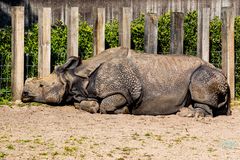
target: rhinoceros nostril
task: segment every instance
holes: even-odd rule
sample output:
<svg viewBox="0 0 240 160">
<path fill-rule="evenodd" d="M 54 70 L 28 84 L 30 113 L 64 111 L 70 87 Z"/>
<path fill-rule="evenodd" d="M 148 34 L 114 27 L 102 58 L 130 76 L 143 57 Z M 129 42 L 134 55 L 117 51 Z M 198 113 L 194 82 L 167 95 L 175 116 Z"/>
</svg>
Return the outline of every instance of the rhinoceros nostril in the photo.
<svg viewBox="0 0 240 160">
<path fill-rule="evenodd" d="M 29 92 L 24 91 L 22 94 L 23 97 L 27 97 L 29 94 Z"/>
</svg>

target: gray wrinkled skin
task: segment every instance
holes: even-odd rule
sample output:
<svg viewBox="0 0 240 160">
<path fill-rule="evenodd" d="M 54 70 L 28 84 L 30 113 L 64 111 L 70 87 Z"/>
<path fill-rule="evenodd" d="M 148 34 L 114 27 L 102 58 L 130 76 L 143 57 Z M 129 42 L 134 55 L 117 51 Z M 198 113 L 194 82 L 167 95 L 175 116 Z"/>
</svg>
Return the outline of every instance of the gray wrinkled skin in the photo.
<svg viewBox="0 0 240 160">
<path fill-rule="evenodd" d="M 76 57 L 71 57 L 64 65 L 57 67 L 50 76 L 39 79 L 28 79 L 25 83 L 22 99 L 25 102 L 34 101 L 55 104 L 75 103 L 82 109 L 92 113 L 100 112 L 101 113 L 126 113 L 152 115 L 157 115 L 172 114 L 181 111 L 183 107 L 187 107 L 192 106 L 188 113 L 180 114 L 181 115 L 188 115 L 215 116 L 221 114 L 230 115 L 230 93 L 226 78 L 220 70 L 196 57 L 177 55 L 157 55 L 140 53 L 124 48 L 119 47 L 107 50 L 96 56 L 88 60 L 82 61 Z"/>
</svg>

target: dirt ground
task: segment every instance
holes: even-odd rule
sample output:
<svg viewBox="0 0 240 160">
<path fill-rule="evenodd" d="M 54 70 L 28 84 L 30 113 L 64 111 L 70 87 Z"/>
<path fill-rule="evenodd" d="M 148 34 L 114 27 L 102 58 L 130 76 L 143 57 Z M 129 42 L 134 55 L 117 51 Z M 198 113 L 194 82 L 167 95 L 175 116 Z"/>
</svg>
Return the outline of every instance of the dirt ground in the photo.
<svg viewBox="0 0 240 160">
<path fill-rule="evenodd" d="M 240 160 L 240 107 L 234 107 L 232 116 L 221 116 L 214 118 L 184 118 L 176 115 L 164 116 L 144 116 L 122 115 L 110 115 L 92 114 L 76 109 L 71 106 L 57 107 L 53 107 L 45 105 L 27 104 L 4 106 L 0 107 L 0 159 L 13 160 L 21 159 L 38 160 L 44 159 L 69 160 L 81 159 L 92 160 L 97 159 L 112 160 L 151 160 L 149 159 L 180 160 L 186 159 L 195 160 L 203 159 L 220 160 Z"/>
</svg>

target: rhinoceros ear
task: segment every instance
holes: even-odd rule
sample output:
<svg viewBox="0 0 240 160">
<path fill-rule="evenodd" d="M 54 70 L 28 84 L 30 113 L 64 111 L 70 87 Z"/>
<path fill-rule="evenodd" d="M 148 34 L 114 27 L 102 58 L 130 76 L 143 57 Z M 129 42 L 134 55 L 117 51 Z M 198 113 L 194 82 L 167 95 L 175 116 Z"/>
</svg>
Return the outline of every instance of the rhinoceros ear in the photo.
<svg viewBox="0 0 240 160">
<path fill-rule="evenodd" d="M 56 68 L 56 71 L 61 73 L 66 71 L 67 70 L 75 69 L 77 67 L 82 64 L 81 58 L 79 57 L 72 56 L 70 57 L 69 57 L 66 63 Z"/>
</svg>

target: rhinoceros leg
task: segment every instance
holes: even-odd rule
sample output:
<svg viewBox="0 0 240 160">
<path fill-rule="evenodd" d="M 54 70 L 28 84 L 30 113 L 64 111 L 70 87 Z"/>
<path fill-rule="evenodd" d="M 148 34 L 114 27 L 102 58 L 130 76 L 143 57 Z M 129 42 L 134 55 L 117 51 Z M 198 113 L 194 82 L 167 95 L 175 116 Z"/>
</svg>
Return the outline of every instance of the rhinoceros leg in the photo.
<svg viewBox="0 0 240 160">
<path fill-rule="evenodd" d="M 213 115 L 213 114 L 212 110 L 209 106 L 205 104 L 195 103 L 194 106 L 195 113 L 194 116 L 197 117 L 214 116 Z"/>
<path fill-rule="evenodd" d="M 226 112 L 221 114 L 223 114 L 227 115 L 228 113 L 229 106 L 228 105 L 229 87 L 226 80 L 225 76 L 218 70 L 214 68 L 207 66 L 203 66 L 193 73 L 191 80 L 190 87 L 189 87 L 192 100 L 193 100 L 193 108 L 195 109 L 197 114 L 202 115 L 211 115 L 216 116 L 218 110 L 223 110 Z"/>
<path fill-rule="evenodd" d="M 123 95 L 119 94 L 114 94 L 116 95 L 112 95 L 107 97 L 103 99 L 100 105 L 100 113 L 113 113 L 117 110 L 121 108 L 125 105 L 127 101 Z M 117 111 L 116 113 L 118 113 Z"/>
</svg>

